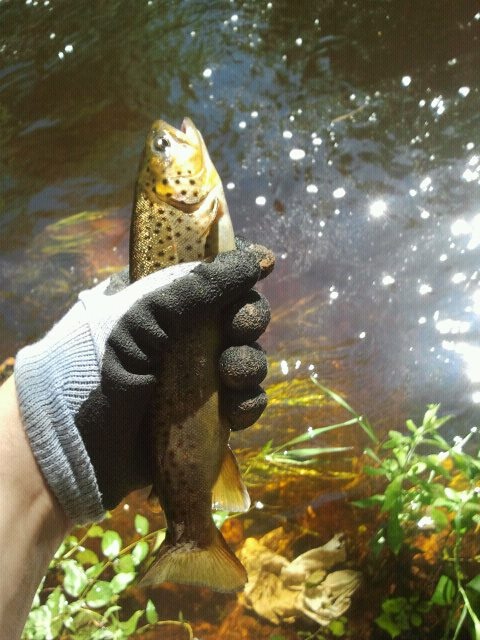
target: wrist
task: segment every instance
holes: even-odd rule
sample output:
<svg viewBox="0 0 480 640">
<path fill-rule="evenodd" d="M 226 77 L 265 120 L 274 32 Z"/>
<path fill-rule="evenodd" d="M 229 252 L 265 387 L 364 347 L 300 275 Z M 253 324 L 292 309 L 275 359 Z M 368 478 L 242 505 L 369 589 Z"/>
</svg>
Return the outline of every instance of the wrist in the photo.
<svg viewBox="0 0 480 640">
<path fill-rule="evenodd" d="M 0 544 L 2 551 L 2 579 L 0 583 L 0 624 L 5 637 L 14 638 L 19 637 L 38 584 L 47 570 L 52 556 L 71 525 L 65 513 L 46 483 L 32 452 L 21 421 L 16 394 L 13 375 L 0 389 L 0 503 L 1 507 L 0 528 Z"/>
</svg>

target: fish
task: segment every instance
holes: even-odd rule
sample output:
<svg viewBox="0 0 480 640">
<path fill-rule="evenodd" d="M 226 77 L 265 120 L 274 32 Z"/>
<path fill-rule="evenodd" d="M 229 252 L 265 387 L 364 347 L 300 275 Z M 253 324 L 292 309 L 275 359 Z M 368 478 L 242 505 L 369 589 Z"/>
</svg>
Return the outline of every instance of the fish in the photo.
<svg viewBox="0 0 480 640">
<path fill-rule="evenodd" d="M 166 535 L 153 562 L 139 582 L 140 587 L 159 584 L 165 581 L 207 587 L 220 592 L 240 591 L 248 580 L 246 570 L 229 547 L 213 520 L 212 508 L 246 512 L 250 506 L 250 498 L 240 475 L 238 464 L 228 444 L 230 428 L 219 408 L 219 379 L 217 365 L 220 348 L 220 317 L 203 322 L 194 322 L 180 342 L 172 340 L 162 361 L 165 374 L 158 380 L 153 401 L 148 411 L 146 425 L 152 456 L 152 500 L 158 499 L 166 520 Z M 184 118 L 180 130 L 159 119 L 154 122 L 147 136 L 137 177 L 131 225 L 129 267 L 132 282 L 157 270 L 179 263 L 211 259 L 220 252 L 235 249 L 235 236 L 221 180 L 209 154 L 202 135 L 189 118 Z"/>
</svg>

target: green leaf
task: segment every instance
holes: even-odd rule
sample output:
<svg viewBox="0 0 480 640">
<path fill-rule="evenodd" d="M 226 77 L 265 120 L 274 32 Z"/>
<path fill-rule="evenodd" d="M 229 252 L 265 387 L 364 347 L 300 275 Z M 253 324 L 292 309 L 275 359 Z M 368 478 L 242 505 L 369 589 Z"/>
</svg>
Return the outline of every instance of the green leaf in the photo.
<svg viewBox="0 0 480 640">
<path fill-rule="evenodd" d="M 155 624 L 158 620 L 158 616 L 155 605 L 151 599 L 150 598 L 147 602 L 145 611 L 147 622 L 150 624 Z"/>
<path fill-rule="evenodd" d="M 82 566 L 75 560 L 69 559 L 61 562 L 61 567 L 65 574 L 63 584 L 64 590 L 70 595 L 77 598 L 86 586 L 87 586 L 88 578 Z"/>
<path fill-rule="evenodd" d="M 141 539 L 133 548 L 131 554 L 133 561 L 134 565 L 138 566 L 147 556 L 149 552 L 149 546 L 147 542 Z"/>
<path fill-rule="evenodd" d="M 376 618 L 375 617 L 375 622 L 378 626 L 389 634 L 392 639 L 397 637 L 401 634 L 401 630 L 394 620 L 393 621 L 387 613 L 383 612 Z"/>
<path fill-rule="evenodd" d="M 97 564 L 99 561 L 97 554 L 92 550 L 87 548 L 78 552 L 75 557 L 78 562 L 83 565 L 87 564 L 92 565 Z"/>
<path fill-rule="evenodd" d="M 83 630 L 87 627 L 87 633 L 90 633 L 89 628 L 91 628 L 92 623 L 99 625 L 103 622 L 103 617 L 100 613 L 89 609 L 83 608 L 70 620 L 65 622 L 65 626 L 72 631 Z M 84 638 L 83 634 L 80 633 L 74 636 L 76 640 L 77 637 Z"/>
<path fill-rule="evenodd" d="M 411 419 L 407 419 L 405 424 L 408 430 L 415 434 L 418 430 L 418 428 L 415 424 Z"/>
<path fill-rule="evenodd" d="M 329 623 L 328 628 L 334 637 L 340 637 L 344 636 L 345 632 L 345 625 L 344 621 L 340 619 L 335 619 L 337 620 L 333 620 Z"/>
<path fill-rule="evenodd" d="M 471 590 L 476 592 L 476 593 L 480 594 L 480 574 L 479 574 L 469 581 L 466 586 Z"/>
<path fill-rule="evenodd" d="M 87 605 L 93 609 L 102 607 L 108 604 L 112 598 L 114 594 L 113 590 L 109 582 L 103 581 L 97 581 L 93 586 L 88 592 L 85 598 Z"/>
<path fill-rule="evenodd" d="M 102 537 L 104 532 L 104 530 L 100 525 L 96 524 L 94 524 L 88 529 L 87 533 L 88 537 Z"/>
<path fill-rule="evenodd" d="M 287 441 L 280 446 L 274 448 L 272 452 L 277 452 L 290 447 L 294 445 L 309 441 L 310 441 L 317 436 L 333 430 L 347 426 L 353 425 L 358 423 L 357 417 L 343 422 L 308 430 L 308 431 Z M 268 450 L 265 454 L 269 454 Z"/>
<path fill-rule="evenodd" d="M 219 530 L 223 525 L 229 518 L 230 516 L 230 511 L 220 510 L 219 511 L 215 511 L 212 515 L 215 525 Z"/>
<path fill-rule="evenodd" d="M 284 450 L 282 453 L 273 453 L 266 456 L 266 460 L 280 464 L 288 464 L 294 462 L 310 463 L 313 462 L 312 458 L 333 453 L 343 452 L 352 449 L 352 447 L 314 447 L 310 448 Z"/>
<path fill-rule="evenodd" d="M 402 494 L 402 488 L 403 484 L 404 476 L 403 474 L 399 474 L 388 484 L 384 492 L 385 498 L 382 508 L 382 511 L 388 511 L 392 509 L 397 507 Z"/>
<path fill-rule="evenodd" d="M 138 622 L 140 618 L 143 614 L 143 610 L 136 610 L 132 615 L 127 621 L 118 623 L 119 628 L 125 633 L 127 638 L 134 634 L 137 628 Z"/>
<path fill-rule="evenodd" d="M 385 470 L 386 469 L 382 468 L 373 467 L 369 465 L 365 465 L 363 469 L 364 473 L 371 476 L 378 476 L 385 475 Z"/>
<path fill-rule="evenodd" d="M 397 446 L 403 445 L 407 440 L 408 442 L 408 437 L 398 431 L 394 430 L 390 430 L 388 433 L 389 439 L 383 444 L 382 448 L 393 448 Z"/>
<path fill-rule="evenodd" d="M 130 583 L 134 580 L 136 576 L 136 572 L 126 572 L 124 573 L 119 573 L 115 575 L 112 579 L 110 583 L 112 589 L 115 594 L 117 594 L 125 590 Z"/>
<path fill-rule="evenodd" d="M 455 597 L 457 589 L 455 584 L 451 578 L 445 575 L 441 575 L 438 581 L 433 594 L 430 600 L 431 603 L 441 606 L 446 606 L 451 605 Z"/>
<path fill-rule="evenodd" d="M 407 605 L 407 599 L 404 597 L 398 597 L 394 598 L 389 598 L 385 600 L 382 604 L 382 610 L 389 614 L 397 614 L 405 610 L 405 608 Z"/>
<path fill-rule="evenodd" d="M 119 611 L 123 608 L 119 605 L 111 605 L 111 606 L 107 608 L 103 614 L 103 617 L 107 618 L 112 617 L 113 614 Z"/>
<path fill-rule="evenodd" d="M 394 512 L 390 512 L 389 516 L 385 530 L 385 535 L 387 543 L 390 548 L 394 554 L 398 554 L 402 546 L 404 538 L 404 533 L 399 521 L 398 513 Z"/>
<path fill-rule="evenodd" d="M 30 612 L 25 627 L 24 634 L 27 634 L 27 637 L 37 640 L 42 640 L 52 637 L 51 627 L 52 613 L 46 605 L 43 605 Z"/>
<path fill-rule="evenodd" d="M 135 571 L 135 563 L 132 554 L 125 554 L 114 561 L 114 570 L 118 573 L 125 572 L 129 573 Z"/>
<path fill-rule="evenodd" d="M 373 443 L 378 443 L 378 439 L 369 422 L 361 416 L 357 414 L 349 404 L 339 395 L 330 389 L 319 383 L 317 379 L 312 376 L 311 379 L 314 384 L 320 388 L 323 393 L 327 395 L 339 405 L 345 409 L 358 420 L 359 425 L 370 439 Z"/>
<path fill-rule="evenodd" d="M 136 532 L 140 535 L 143 536 L 147 535 L 149 531 L 149 522 L 147 518 L 140 514 L 135 515 L 134 523 Z"/>
<path fill-rule="evenodd" d="M 413 627 L 420 627 L 423 621 L 422 616 L 417 612 L 413 612 L 410 616 L 410 622 Z"/>
<path fill-rule="evenodd" d="M 438 531 L 447 528 L 449 525 L 449 520 L 445 512 L 439 509 L 431 508 L 429 514 L 433 520 Z"/>
<path fill-rule="evenodd" d="M 384 495 L 379 494 L 375 494 L 375 495 L 359 500 L 354 501 L 350 502 L 355 506 L 362 508 L 366 508 L 375 507 L 383 503 L 385 498 Z"/>
<path fill-rule="evenodd" d="M 105 567 L 105 563 L 103 562 L 98 562 L 98 563 L 87 568 L 85 572 L 88 577 L 90 580 L 95 579 L 102 573 Z"/>
<path fill-rule="evenodd" d="M 112 530 L 108 530 L 104 532 L 102 537 L 101 546 L 102 552 L 107 558 L 112 559 L 117 556 L 120 552 L 122 544 L 122 540 L 120 536 L 116 531 Z"/>
</svg>

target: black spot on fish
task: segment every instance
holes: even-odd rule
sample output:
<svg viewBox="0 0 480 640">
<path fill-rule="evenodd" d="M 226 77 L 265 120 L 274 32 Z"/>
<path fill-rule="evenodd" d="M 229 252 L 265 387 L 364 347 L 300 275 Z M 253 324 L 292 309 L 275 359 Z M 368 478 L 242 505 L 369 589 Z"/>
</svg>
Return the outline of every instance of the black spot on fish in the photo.
<svg viewBox="0 0 480 640">
<path fill-rule="evenodd" d="M 196 198 L 198 195 L 198 191 L 194 191 L 193 194 Z"/>
<path fill-rule="evenodd" d="M 198 254 L 197 252 L 197 258 L 201 259 L 203 256 L 202 257 L 202 253 L 199 252 Z"/>
<path fill-rule="evenodd" d="M 162 265 L 161 264 L 160 262 L 154 262 L 154 267 L 158 268 Z"/>
<path fill-rule="evenodd" d="M 180 184 L 180 180 L 178 179 L 176 179 L 175 182 L 176 184 Z"/>
<path fill-rule="evenodd" d="M 170 192 L 166 193 L 166 197 L 170 198 L 171 196 L 172 198 L 172 194 L 173 193 Z"/>
<path fill-rule="evenodd" d="M 168 181 L 165 177 L 162 181 L 162 184 L 167 185 L 168 183 Z"/>
<path fill-rule="evenodd" d="M 192 245 L 188 245 L 185 247 L 187 251 L 191 251 L 192 249 Z"/>
<path fill-rule="evenodd" d="M 194 179 L 190 179 L 189 181 L 191 185 L 195 185 L 196 181 Z"/>
<path fill-rule="evenodd" d="M 177 231 L 175 234 L 175 237 L 179 238 L 180 236 L 181 238 L 181 233 Z"/>
<path fill-rule="evenodd" d="M 187 191 L 185 190 L 181 190 L 181 194 L 184 195 L 188 194 L 187 193 Z"/>
<path fill-rule="evenodd" d="M 170 256 L 169 259 L 169 261 L 173 261 L 175 260 L 175 256 Z"/>
<path fill-rule="evenodd" d="M 165 255 L 165 251 L 161 250 L 163 251 L 158 252 L 158 257 L 163 257 Z"/>
<path fill-rule="evenodd" d="M 172 240 L 173 238 L 171 234 L 170 234 L 166 236 L 167 240 Z"/>
</svg>

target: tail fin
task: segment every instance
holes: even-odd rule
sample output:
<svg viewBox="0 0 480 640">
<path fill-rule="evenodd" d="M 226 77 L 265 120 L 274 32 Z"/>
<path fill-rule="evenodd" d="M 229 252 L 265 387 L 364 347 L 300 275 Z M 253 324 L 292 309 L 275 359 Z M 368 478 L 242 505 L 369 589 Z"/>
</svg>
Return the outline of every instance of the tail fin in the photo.
<svg viewBox="0 0 480 640">
<path fill-rule="evenodd" d="M 159 584 L 166 581 L 208 587 L 216 591 L 225 592 L 241 591 L 248 578 L 244 567 L 229 548 L 222 535 L 215 527 L 212 521 L 212 541 L 209 546 L 200 548 L 193 541 L 173 546 L 165 542 L 161 545 L 156 559 L 139 582 L 140 587 Z"/>
</svg>

